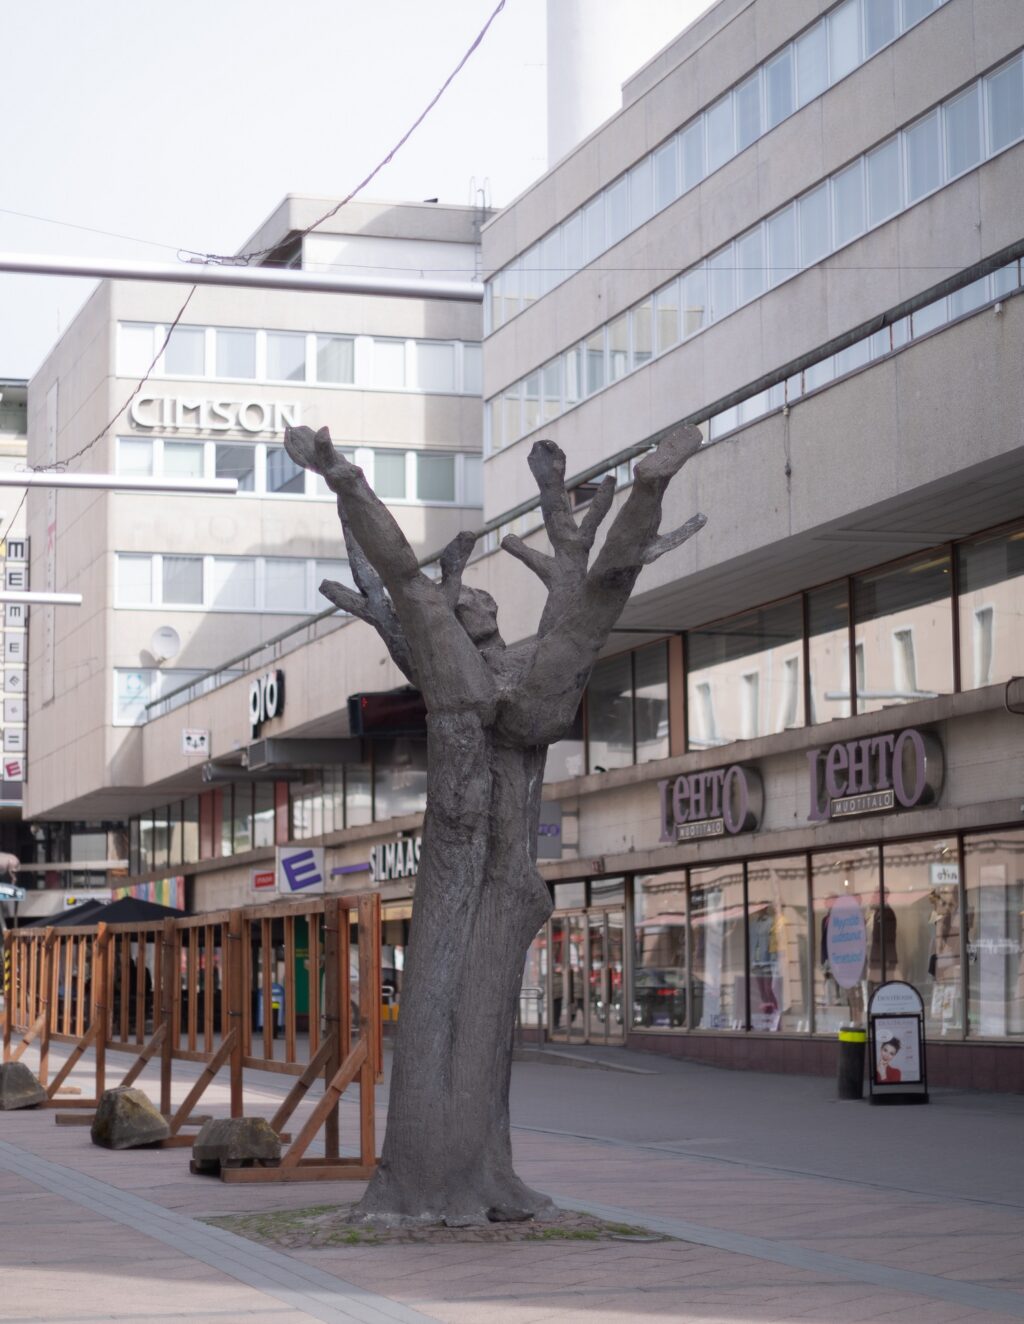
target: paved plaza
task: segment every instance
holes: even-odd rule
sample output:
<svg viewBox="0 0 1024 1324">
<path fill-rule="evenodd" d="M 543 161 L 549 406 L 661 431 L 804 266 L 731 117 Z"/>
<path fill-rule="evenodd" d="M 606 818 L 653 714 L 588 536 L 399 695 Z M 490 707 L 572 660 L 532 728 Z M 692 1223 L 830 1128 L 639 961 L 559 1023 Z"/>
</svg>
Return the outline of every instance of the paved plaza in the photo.
<svg viewBox="0 0 1024 1324">
<path fill-rule="evenodd" d="M 1024 1098 L 939 1090 L 928 1108 L 882 1108 L 836 1100 L 832 1081 L 724 1071 L 622 1052 L 585 1049 L 517 1061 L 513 1081 L 514 1142 L 520 1174 L 564 1205 L 668 1235 L 665 1241 L 349 1246 L 287 1252 L 269 1249 L 197 1220 L 214 1213 L 292 1208 L 357 1199 L 361 1184 L 230 1185 L 188 1175 L 188 1149 L 111 1152 L 92 1147 L 87 1128 L 56 1126 L 51 1111 L 0 1114 L 0 1321 L 113 1321 L 444 1321 L 450 1324 L 623 1324 L 628 1321 L 728 1324 L 976 1321 L 985 1324 L 1024 1319 Z M 271 1115 L 288 1082 L 254 1072 L 247 1111 Z M 227 1114 L 227 1087 L 216 1081 L 202 1102 L 203 1111 Z M 354 1140 L 358 1109 L 345 1102 L 342 1134 Z M 182 1063 L 175 1096 L 183 1097 L 198 1069 Z M 154 1094 L 153 1069 L 140 1082 Z M 87 1090 L 88 1075 L 72 1077 Z"/>
</svg>

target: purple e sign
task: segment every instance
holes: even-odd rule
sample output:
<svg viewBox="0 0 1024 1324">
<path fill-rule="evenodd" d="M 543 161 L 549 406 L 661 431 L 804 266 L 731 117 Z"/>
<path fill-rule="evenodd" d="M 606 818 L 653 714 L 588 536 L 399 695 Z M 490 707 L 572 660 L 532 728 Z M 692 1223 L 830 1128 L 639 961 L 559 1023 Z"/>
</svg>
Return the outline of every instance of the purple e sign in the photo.
<svg viewBox="0 0 1024 1324">
<path fill-rule="evenodd" d="M 280 849 L 278 858 L 280 878 L 280 891 L 286 893 L 322 891 L 324 886 L 323 848 L 306 848 L 297 850 Z"/>
</svg>

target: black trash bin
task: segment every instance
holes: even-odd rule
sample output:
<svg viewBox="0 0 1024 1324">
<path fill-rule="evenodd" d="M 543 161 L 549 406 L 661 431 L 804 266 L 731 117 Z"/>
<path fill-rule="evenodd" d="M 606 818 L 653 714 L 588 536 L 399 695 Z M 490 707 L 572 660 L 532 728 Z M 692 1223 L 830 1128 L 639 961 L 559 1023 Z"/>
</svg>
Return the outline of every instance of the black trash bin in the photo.
<svg viewBox="0 0 1024 1324">
<path fill-rule="evenodd" d="M 865 1074 L 866 1032 L 862 1027 L 846 1026 L 839 1030 L 838 1077 L 838 1098 L 842 1100 L 862 1099 Z"/>
</svg>

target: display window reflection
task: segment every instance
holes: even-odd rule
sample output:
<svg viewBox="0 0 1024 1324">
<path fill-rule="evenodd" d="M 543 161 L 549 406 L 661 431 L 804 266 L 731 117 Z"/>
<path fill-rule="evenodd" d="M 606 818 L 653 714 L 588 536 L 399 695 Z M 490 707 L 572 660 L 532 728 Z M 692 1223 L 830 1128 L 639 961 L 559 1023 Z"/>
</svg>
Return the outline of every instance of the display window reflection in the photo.
<svg viewBox="0 0 1024 1324">
<path fill-rule="evenodd" d="M 857 710 L 860 714 L 953 692 L 951 565 L 947 550 L 937 549 L 924 556 L 857 577 L 854 581 L 853 598 L 858 655 Z"/>
<path fill-rule="evenodd" d="M 847 581 L 843 580 L 814 590 L 807 594 L 808 660 L 810 679 L 810 724 L 814 724 L 852 715 L 849 640 L 849 598 Z M 862 667 L 863 650 L 856 655 L 856 666 Z"/>
<path fill-rule="evenodd" d="M 749 862 L 747 869 L 747 915 L 750 989 L 750 1028 L 755 1031 L 808 1032 L 810 1025 L 807 865 L 805 855 Z"/>
<path fill-rule="evenodd" d="M 687 895 L 685 869 L 664 873 L 637 876 L 634 880 L 633 1024 L 647 1029 L 680 1029 L 687 1025 Z"/>
<path fill-rule="evenodd" d="M 969 1008 L 969 1032 L 973 1035 L 999 1038 L 1024 1035 L 1024 843 L 1024 831 L 1006 830 L 975 834 L 964 837 L 965 903 L 964 922 L 968 968 Z"/>
<path fill-rule="evenodd" d="M 885 978 L 910 982 L 923 997 L 925 1016 L 925 1033 L 930 1037 L 960 1036 L 963 1023 L 961 951 L 961 930 L 963 922 L 960 905 L 959 866 L 956 838 L 887 844 L 883 848 L 883 867 L 886 910 Z"/>
<path fill-rule="evenodd" d="M 744 887 L 742 862 L 712 868 L 690 870 L 691 967 L 691 1028 L 710 1030 L 744 1030 L 747 1022 L 746 966 L 744 924 Z"/>
<path fill-rule="evenodd" d="M 689 749 L 702 749 L 803 726 L 803 631 L 801 598 L 794 598 L 689 632 L 686 637 L 687 690 L 689 726 L 688 741 Z"/>
<path fill-rule="evenodd" d="M 811 862 L 815 956 L 814 983 L 814 1029 L 819 1033 L 834 1033 L 846 1024 L 866 1025 L 866 1008 L 872 992 L 883 979 L 883 945 L 895 939 L 894 914 L 882 909 L 878 850 L 873 847 L 865 849 L 851 848 L 813 855 Z"/>
<path fill-rule="evenodd" d="M 601 771 L 633 764 L 632 658 L 629 653 L 600 661 L 594 666 L 587 692 L 589 732 L 589 759 L 591 771 Z"/>
<path fill-rule="evenodd" d="M 1024 672 L 1024 530 L 989 535 L 961 544 L 957 549 L 958 567 L 960 663 L 961 689 L 971 689 L 1005 681 Z"/>
</svg>

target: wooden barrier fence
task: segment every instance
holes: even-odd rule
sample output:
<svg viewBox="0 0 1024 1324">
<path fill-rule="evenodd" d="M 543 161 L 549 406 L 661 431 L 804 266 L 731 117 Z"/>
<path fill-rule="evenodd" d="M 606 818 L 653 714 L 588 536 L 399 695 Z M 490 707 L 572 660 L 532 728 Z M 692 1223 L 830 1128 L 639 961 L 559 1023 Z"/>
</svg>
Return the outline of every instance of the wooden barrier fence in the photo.
<svg viewBox="0 0 1024 1324">
<path fill-rule="evenodd" d="M 221 1176 L 228 1181 L 270 1181 L 368 1177 L 376 1167 L 374 1087 L 383 1077 L 379 896 L 374 893 L 267 904 L 154 923 L 13 930 L 4 935 L 3 1061 L 17 1061 L 34 1041 L 39 1046 L 39 1076 L 51 1105 L 94 1110 L 106 1086 L 108 1051 L 131 1054 L 135 1060 L 118 1084 L 130 1086 L 157 1055 L 160 1062 L 160 1109 L 171 1126 L 166 1146 L 192 1145 L 184 1127 L 199 1122 L 194 1110 L 211 1082 L 224 1070 L 229 1078 L 231 1117 L 243 1116 L 246 1070 L 293 1076 L 294 1083 L 270 1123 L 280 1135 L 316 1079 L 324 1079 L 324 1091 L 276 1168 L 224 1169 Z M 341 1157 L 339 1099 L 357 1081 L 359 1090 L 359 1158 Z M 57 1098 L 72 1070 L 88 1051 L 93 1053 L 94 1096 L 72 1101 Z M 203 1068 L 179 1107 L 171 1109 L 175 1062 L 195 1062 Z M 51 1042 L 72 1044 L 72 1052 L 50 1080 L 49 1053 Z M 325 1157 L 307 1158 L 308 1147 L 323 1130 Z M 59 1124 L 88 1123 L 89 1114 L 57 1114 Z"/>
</svg>

